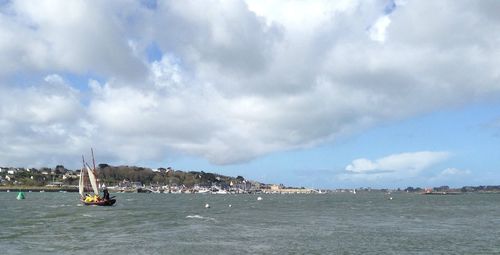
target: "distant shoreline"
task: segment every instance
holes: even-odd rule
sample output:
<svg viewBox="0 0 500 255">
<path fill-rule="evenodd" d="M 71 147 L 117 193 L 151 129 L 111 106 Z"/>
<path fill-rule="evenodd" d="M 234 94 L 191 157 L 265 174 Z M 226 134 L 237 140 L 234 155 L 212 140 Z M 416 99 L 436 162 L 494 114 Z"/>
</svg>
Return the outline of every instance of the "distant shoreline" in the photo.
<svg viewBox="0 0 500 255">
<path fill-rule="evenodd" d="M 30 192 L 28 191 L 35 192 L 41 192 L 39 191 L 48 192 L 62 192 L 60 191 L 67 192 L 78 192 L 78 188 L 68 187 L 53 187 L 33 186 L 18 186 L 20 187 L 12 186 L 0 186 L 0 192 L 8 192 L 6 191 L 15 192 Z"/>
<path fill-rule="evenodd" d="M 0 186 L 0 192 L 66 192 L 77 193 L 79 188 L 68 186 L 58 187 L 36 186 Z M 412 194 L 433 195 L 455 195 L 475 193 L 495 194 L 499 194 L 500 191 L 494 190 L 484 190 L 468 191 L 464 192 L 460 191 L 436 192 L 437 191 L 429 192 L 416 192 L 418 191 L 411 192 L 407 192 L 400 190 L 402 191 L 391 191 L 397 193 L 408 193 Z M 142 189 L 128 190 L 124 191 L 122 190 L 110 189 L 110 193 L 151 193 L 146 189 Z M 384 193 L 386 192 L 385 188 L 380 190 L 362 191 L 357 192 L 362 193 L 379 192 Z M 325 193 L 335 194 L 333 193 L 345 193 L 338 190 L 329 190 Z M 316 194 L 314 193 L 305 193 L 308 194 Z M 274 193 L 267 193 L 270 194 L 276 194 Z"/>
</svg>

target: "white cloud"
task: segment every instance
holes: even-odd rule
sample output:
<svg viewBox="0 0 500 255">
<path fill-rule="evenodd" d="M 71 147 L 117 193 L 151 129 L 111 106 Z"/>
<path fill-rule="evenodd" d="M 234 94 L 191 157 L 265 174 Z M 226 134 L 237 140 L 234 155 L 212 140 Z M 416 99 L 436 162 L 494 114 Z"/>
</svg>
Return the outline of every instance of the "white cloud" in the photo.
<svg viewBox="0 0 500 255">
<path fill-rule="evenodd" d="M 425 169 L 448 158 L 451 153 L 445 152 L 419 151 L 421 152 L 414 152 L 395 154 L 384 157 L 373 161 L 368 159 L 362 158 L 353 160 L 352 163 L 346 166 L 345 170 L 349 172 L 361 174 L 368 174 L 372 172 L 378 172 L 382 171 L 393 172 L 411 172 L 415 173 Z"/>
<path fill-rule="evenodd" d="M 183 80 L 183 76 L 184 76 L 181 72 L 180 66 L 173 61 L 167 57 L 163 57 L 161 61 L 157 61 L 153 62 L 151 66 L 151 70 L 153 82 L 156 86 L 175 90 L 177 89 L 181 89 L 181 87 L 184 83 Z"/>
<path fill-rule="evenodd" d="M 371 182 L 378 181 L 401 181 L 406 182 L 411 179 L 420 178 L 423 180 L 427 178 L 421 176 L 424 171 L 429 169 L 439 163 L 443 162 L 449 158 L 451 154 L 449 152 L 437 151 L 421 151 L 419 152 L 411 152 L 394 154 L 373 160 L 363 158 L 355 159 L 350 164 L 345 167 L 345 172 L 336 176 L 337 179 L 342 181 L 357 182 L 363 182 L 367 181 Z"/>
<path fill-rule="evenodd" d="M 284 25 L 288 29 L 296 30 L 305 33 L 313 32 L 319 26 L 329 21 L 332 17 L 338 13 L 347 12 L 351 12 L 359 5 L 359 1 L 344 0 L 338 1 L 319 0 L 317 1 L 289 1 L 285 4 L 281 1 L 255 0 L 247 0 L 246 3 L 251 11 L 265 18 L 270 25 L 274 22 Z"/>
<path fill-rule="evenodd" d="M 478 176 L 473 174 L 472 171 L 466 169 L 462 169 L 451 167 L 438 172 L 431 176 L 427 176 L 426 180 L 428 184 L 434 186 L 447 185 L 453 187 L 458 187 L 466 185 L 477 184 L 485 183 L 486 179 L 482 180 Z"/>
<path fill-rule="evenodd" d="M 347 166 L 346 166 L 345 170 L 358 173 L 367 172 L 371 171 L 378 170 L 378 165 L 370 160 L 364 158 L 360 158 L 360 159 L 353 160 L 352 163 Z"/>
<path fill-rule="evenodd" d="M 470 171 L 468 170 L 462 170 L 455 168 L 445 168 L 440 174 L 440 175 L 445 176 L 461 175 L 464 174 L 470 174 Z"/>
<path fill-rule="evenodd" d="M 436 175 L 430 178 L 430 181 L 436 182 L 441 181 L 448 181 L 459 178 L 462 178 L 471 174 L 471 170 L 465 170 L 454 168 L 446 168 L 440 172 Z"/>
<path fill-rule="evenodd" d="M 46 82 L 27 88 L 10 89 L 0 86 L 0 147 L 4 149 L 0 153 L 1 164 L 16 166 L 36 166 L 61 163 L 74 164 L 71 159 L 80 153 L 82 146 L 88 147 L 84 123 L 86 116 L 84 108 L 80 103 L 79 93 L 71 87 L 58 75 L 50 75 L 45 78 Z"/>
<path fill-rule="evenodd" d="M 128 162 L 149 158 L 160 159 L 171 153 L 184 153 L 202 157 L 219 164 L 242 162 L 273 152 L 313 146 L 334 141 L 341 136 L 350 135 L 375 125 L 451 106 L 500 97 L 500 54 L 498 50 L 500 22 L 490 3 L 483 1 L 472 6 L 466 1 L 408 1 L 390 15 L 390 38 L 388 33 L 389 17 L 376 21 L 383 13 L 385 3 L 377 1 L 298 1 L 289 3 L 249 1 L 160 1 L 157 8 L 146 8 L 137 1 L 59 1 L 13 1 L 0 6 L 0 86 L 2 103 L 0 125 L 9 139 L 2 140 L 4 157 L 12 162 L 20 146 L 30 162 L 38 154 L 29 152 L 31 144 L 55 145 L 51 155 L 68 155 L 68 148 L 82 149 L 90 144 L 99 144 L 107 158 Z M 367 173 L 378 171 L 420 171 L 445 157 L 433 151 L 394 155 L 378 160 L 360 159 L 351 163 L 350 172 Z M 66 73 L 89 76 L 89 93 L 82 87 L 62 78 Z M 154 42 L 163 54 L 159 61 L 147 63 L 146 48 Z M 15 79 L 19 77 L 47 76 L 39 88 Z M 373 29 L 372 38 L 365 31 L 371 24 Z M 375 44 L 372 39 L 384 42 Z"/>
<path fill-rule="evenodd" d="M 371 39 L 382 43 L 385 42 L 386 36 L 386 31 L 391 22 L 391 21 L 388 15 L 383 15 L 385 16 L 380 17 L 369 30 L 369 34 Z"/>
</svg>

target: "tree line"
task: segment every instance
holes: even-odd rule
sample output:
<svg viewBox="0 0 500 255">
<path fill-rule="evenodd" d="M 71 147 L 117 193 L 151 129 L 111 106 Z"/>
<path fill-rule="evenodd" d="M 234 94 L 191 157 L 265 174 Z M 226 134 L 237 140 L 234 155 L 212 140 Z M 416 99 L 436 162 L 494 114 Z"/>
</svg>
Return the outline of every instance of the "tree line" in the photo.
<svg viewBox="0 0 500 255">
<path fill-rule="evenodd" d="M 154 171 L 150 168 L 131 166 L 113 166 L 106 164 L 99 164 L 96 170 L 101 183 L 112 186 L 124 181 L 133 182 L 139 182 L 146 185 L 183 185 L 190 187 L 195 185 L 206 186 L 210 186 L 214 184 L 221 186 L 229 185 L 230 183 L 237 184 L 241 183 L 246 180 L 241 176 L 235 178 L 213 173 L 207 173 L 203 171 L 181 171 L 170 168 L 160 168 Z M 52 183 L 59 182 L 65 185 L 78 185 L 79 176 L 80 170 L 67 170 L 63 165 L 59 165 L 54 168 L 48 168 L 46 167 L 38 169 L 32 168 L 3 168 L 5 171 L 0 172 L 0 180 L 4 185 L 15 184 L 30 186 L 44 186 Z M 15 174 L 10 174 L 6 173 L 10 169 L 15 169 Z"/>
</svg>

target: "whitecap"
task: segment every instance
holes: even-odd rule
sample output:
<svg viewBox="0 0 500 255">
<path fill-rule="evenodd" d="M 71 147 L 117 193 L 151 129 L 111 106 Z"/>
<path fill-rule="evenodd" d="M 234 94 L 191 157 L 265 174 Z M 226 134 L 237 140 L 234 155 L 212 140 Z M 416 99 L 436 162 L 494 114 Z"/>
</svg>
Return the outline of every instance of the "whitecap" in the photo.
<svg viewBox="0 0 500 255">
<path fill-rule="evenodd" d="M 200 219 L 204 219 L 204 217 L 199 215 L 189 215 L 185 217 L 188 218 L 193 218 Z"/>
<path fill-rule="evenodd" d="M 214 218 L 206 217 L 204 217 L 200 215 L 189 215 L 187 216 L 186 217 L 186 218 L 193 219 L 199 219 L 203 220 L 216 221 Z"/>
<path fill-rule="evenodd" d="M 47 207 L 52 208 L 59 208 L 69 206 L 69 205 L 62 204 L 60 205 L 50 205 Z"/>
</svg>

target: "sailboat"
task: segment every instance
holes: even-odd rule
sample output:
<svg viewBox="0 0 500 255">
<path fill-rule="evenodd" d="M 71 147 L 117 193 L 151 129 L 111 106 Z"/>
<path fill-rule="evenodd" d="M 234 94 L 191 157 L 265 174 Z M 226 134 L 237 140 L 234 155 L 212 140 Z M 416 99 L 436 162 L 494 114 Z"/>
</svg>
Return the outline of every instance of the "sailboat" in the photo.
<svg viewBox="0 0 500 255">
<path fill-rule="evenodd" d="M 99 196 L 99 192 L 97 176 L 97 172 L 95 166 L 95 162 L 93 152 L 91 148 L 93 164 L 93 169 L 87 164 L 82 156 L 83 167 L 80 172 L 79 181 L 79 187 L 80 201 L 85 205 L 110 206 L 112 206 L 116 201 L 116 199 L 110 198 L 99 199 L 98 201 L 86 201 L 85 199 L 87 195 L 95 196 L 95 195 Z"/>
</svg>

